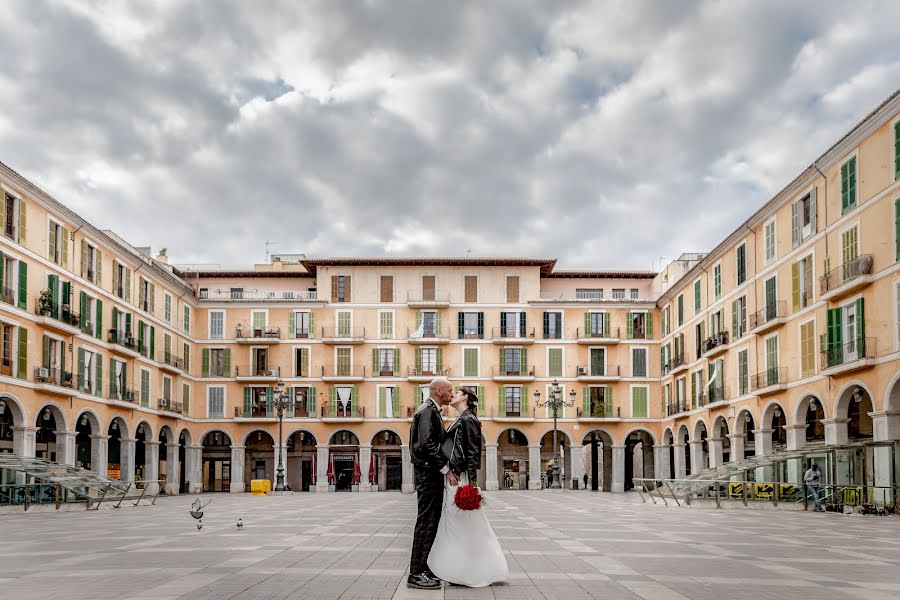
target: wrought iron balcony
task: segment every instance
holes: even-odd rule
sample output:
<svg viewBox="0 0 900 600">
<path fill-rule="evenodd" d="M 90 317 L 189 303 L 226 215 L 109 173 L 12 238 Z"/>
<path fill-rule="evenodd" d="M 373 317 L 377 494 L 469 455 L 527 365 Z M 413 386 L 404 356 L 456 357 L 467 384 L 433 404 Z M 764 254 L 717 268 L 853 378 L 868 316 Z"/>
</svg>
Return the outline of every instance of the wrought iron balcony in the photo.
<svg viewBox="0 0 900 600">
<path fill-rule="evenodd" d="M 52 321 L 44 321 L 45 325 L 53 326 L 55 322 L 67 326 L 66 331 L 70 331 L 70 328 L 80 329 L 80 315 L 72 311 L 69 304 L 60 304 L 55 302 L 48 304 L 43 303 L 39 297 L 35 303 L 35 314 L 39 316 L 50 317 Z"/>
<path fill-rule="evenodd" d="M 279 340 L 280 336 L 280 327 L 276 326 L 255 327 L 238 324 L 235 328 L 235 337 L 238 342 L 251 342 L 256 343 L 275 342 Z"/>
<path fill-rule="evenodd" d="M 242 365 L 234 367 L 235 378 L 262 378 L 266 379 L 273 378 L 277 378 L 281 376 L 280 371 L 280 366 L 272 367 L 265 365 Z"/>
<path fill-rule="evenodd" d="M 110 389 L 108 397 L 111 400 L 134 403 L 138 402 L 139 396 L 135 388 L 124 386 L 119 386 L 114 384 Z"/>
<path fill-rule="evenodd" d="M 0 286 L 0 300 L 5 303 L 15 305 L 16 303 L 16 298 L 15 291 L 12 289 L 4 286 Z"/>
<path fill-rule="evenodd" d="M 751 387 L 754 392 L 758 392 L 774 386 L 779 386 L 788 383 L 787 367 L 773 367 L 751 376 Z"/>
<path fill-rule="evenodd" d="M 820 292 L 820 296 L 830 295 L 847 286 L 847 292 L 858 287 L 850 284 L 865 276 L 873 274 L 874 255 L 861 255 L 856 258 L 831 270 L 819 279 Z M 860 284 L 866 281 L 861 279 Z"/>
<path fill-rule="evenodd" d="M 607 329 L 594 329 L 576 328 L 576 338 L 581 343 L 590 343 L 617 342 L 620 338 L 620 327 L 611 327 Z"/>
<path fill-rule="evenodd" d="M 602 378 L 613 379 L 621 377 L 621 365 L 608 365 L 581 366 L 577 366 L 575 370 L 575 376 L 580 379 Z"/>
<path fill-rule="evenodd" d="M 684 353 L 679 354 L 674 356 L 663 365 L 663 374 L 664 376 L 679 370 L 687 365 L 686 357 Z"/>
<path fill-rule="evenodd" d="M 449 337 L 450 333 L 448 328 L 439 328 L 433 324 L 423 326 L 420 333 L 419 328 L 407 327 L 407 339 L 409 343 L 418 344 L 427 344 L 444 343 L 449 342 Z"/>
<path fill-rule="evenodd" d="M 684 402 L 676 401 L 671 401 L 666 406 L 666 416 L 673 416 L 682 413 L 686 412 L 690 409 Z"/>
<path fill-rule="evenodd" d="M 865 367 L 864 359 L 871 359 L 876 358 L 876 338 L 872 337 L 860 338 L 838 345 L 830 345 L 821 351 L 821 369 L 829 369 L 849 365 L 858 364 Z"/>
<path fill-rule="evenodd" d="M 63 370 L 57 368 L 37 367 L 34 370 L 34 381 L 37 383 L 44 383 L 74 389 L 75 385 L 75 380 L 72 372 Z"/>
<path fill-rule="evenodd" d="M 523 344 L 530 344 L 534 343 L 536 330 L 534 327 L 528 328 L 523 328 L 519 326 L 509 326 L 505 327 L 500 327 L 492 328 L 491 332 L 492 338 L 495 343 L 509 343 L 518 345 Z"/>
<path fill-rule="evenodd" d="M 611 400 L 607 400 L 601 403 L 592 403 L 588 411 L 584 411 L 584 407 L 578 407 L 576 411 L 576 417 L 580 419 L 607 418 L 614 418 L 615 416 Z"/>
<path fill-rule="evenodd" d="M 360 380 L 366 377 L 366 369 L 365 365 L 336 364 L 338 365 L 321 365 L 321 377 L 325 380 Z"/>
<path fill-rule="evenodd" d="M 494 365 L 492 368 L 492 376 L 495 378 L 512 378 L 529 379 L 535 377 L 535 365 L 521 365 L 517 366 L 503 365 Z"/>
<path fill-rule="evenodd" d="M 164 411 L 176 413 L 183 414 L 183 404 L 180 402 L 175 402 L 170 399 L 164 398 L 160 398 L 158 401 L 158 409 Z"/>
<path fill-rule="evenodd" d="M 185 367 L 183 358 L 179 357 L 174 354 L 170 352 L 164 352 L 163 361 L 165 365 L 172 367 L 179 370 L 184 370 Z"/>
<path fill-rule="evenodd" d="M 107 342 L 116 344 L 134 352 L 138 352 L 138 348 L 137 341 L 131 333 L 115 329 L 110 329 Z"/>
<path fill-rule="evenodd" d="M 366 412 L 365 407 L 357 406 L 357 403 L 350 403 L 350 406 L 344 406 L 339 402 L 330 402 L 320 408 L 322 418 L 365 418 Z"/>
<path fill-rule="evenodd" d="M 729 335 L 727 330 L 722 330 L 703 341 L 703 347 L 704 353 L 717 353 L 724 350 L 724 348 L 729 342 Z"/>
<path fill-rule="evenodd" d="M 788 316 L 787 305 L 787 301 L 778 301 L 763 308 L 749 315 L 749 331 L 755 331 L 757 330 L 762 331 L 775 326 L 781 323 L 779 320 Z"/>
<path fill-rule="evenodd" d="M 407 366 L 407 378 L 414 379 L 425 379 L 429 380 L 432 378 L 440 376 L 447 377 L 451 377 L 451 372 L 449 368 L 423 367 Z"/>
</svg>

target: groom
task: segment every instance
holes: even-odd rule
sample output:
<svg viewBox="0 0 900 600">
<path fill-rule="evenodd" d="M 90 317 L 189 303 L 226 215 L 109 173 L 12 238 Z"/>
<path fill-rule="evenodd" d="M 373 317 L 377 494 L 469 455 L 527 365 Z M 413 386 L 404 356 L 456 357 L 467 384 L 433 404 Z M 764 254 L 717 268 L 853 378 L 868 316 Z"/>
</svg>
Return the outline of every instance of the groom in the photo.
<svg viewBox="0 0 900 600">
<path fill-rule="evenodd" d="M 439 377 L 432 380 L 429 386 L 429 398 L 424 401 L 414 415 L 410 437 L 411 461 L 415 468 L 415 481 L 418 503 L 418 513 L 414 532 L 410 568 L 407 586 L 420 589 L 441 589 L 440 580 L 428 569 L 427 560 L 435 538 L 441 515 L 445 475 L 454 486 L 457 481 L 456 475 L 449 471 L 449 465 L 441 450 L 445 434 L 441 413 L 441 407 L 449 404 L 452 397 L 452 386 L 447 378 Z"/>
</svg>

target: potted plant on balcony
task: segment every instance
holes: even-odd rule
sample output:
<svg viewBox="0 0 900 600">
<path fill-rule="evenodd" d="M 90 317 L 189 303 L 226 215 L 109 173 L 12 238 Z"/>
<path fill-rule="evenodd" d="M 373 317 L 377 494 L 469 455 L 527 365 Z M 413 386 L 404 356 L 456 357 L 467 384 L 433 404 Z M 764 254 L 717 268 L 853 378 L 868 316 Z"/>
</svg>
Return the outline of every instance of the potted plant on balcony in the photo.
<svg viewBox="0 0 900 600">
<path fill-rule="evenodd" d="M 40 313 L 44 316 L 50 316 L 52 311 L 53 299 L 51 291 L 48 289 L 44 289 L 40 294 L 38 304 Z"/>
</svg>

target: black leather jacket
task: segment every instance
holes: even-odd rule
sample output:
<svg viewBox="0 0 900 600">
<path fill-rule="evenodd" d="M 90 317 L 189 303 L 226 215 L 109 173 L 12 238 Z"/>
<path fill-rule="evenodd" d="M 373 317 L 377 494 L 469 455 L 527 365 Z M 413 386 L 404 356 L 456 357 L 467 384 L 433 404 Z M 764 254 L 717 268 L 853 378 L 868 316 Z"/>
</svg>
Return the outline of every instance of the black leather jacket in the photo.
<svg viewBox="0 0 900 600">
<path fill-rule="evenodd" d="M 439 410 L 429 398 L 419 407 L 414 416 L 410 436 L 411 463 L 420 469 L 428 471 L 439 471 L 447 464 L 447 460 L 442 453 L 441 447 L 445 437 L 441 414 Z"/>
<path fill-rule="evenodd" d="M 470 410 L 465 410 L 447 432 L 446 437 L 447 441 L 444 445 L 444 452 L 448 458 L 451 471 L 459 475 L 465 472 L 468 476 L 469 482 L 474 484 L 477 480 L 477 472 L 480 466 L 481 460 L 482 442 L 481 425 L 475 414 Z"/>
</svg>

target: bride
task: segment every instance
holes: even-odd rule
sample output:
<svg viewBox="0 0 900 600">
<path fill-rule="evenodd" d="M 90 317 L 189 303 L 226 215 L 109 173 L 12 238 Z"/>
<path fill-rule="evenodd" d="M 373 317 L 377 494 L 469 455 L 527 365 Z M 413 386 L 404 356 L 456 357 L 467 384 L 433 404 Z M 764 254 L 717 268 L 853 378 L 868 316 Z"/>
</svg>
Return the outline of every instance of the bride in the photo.
<svg viewBox="0 0 900 600">
<path fill-rule="evenodd" d="M 453 503 L 457 487 L 449 484 L 445 486 L 443 507 L 436 537 L 427 561 L 428 566 L 437 577 L 451 583 L 473 587 L 483 587 L 508 578 L 508 566 L 498 540 L 487 518 L 484 507 L 473 511 L 462 511 Z M 479 399 L 470 388 L 460 388 L 449 403 L 460 414 L 447 431 L 443 449 L 449 460 L 450 470 L 459 477 L 459 485 L 476 482 L 477 471 L 480 465 L 482 444 L 481 425 L 475 414 Z"/>
</svg>

